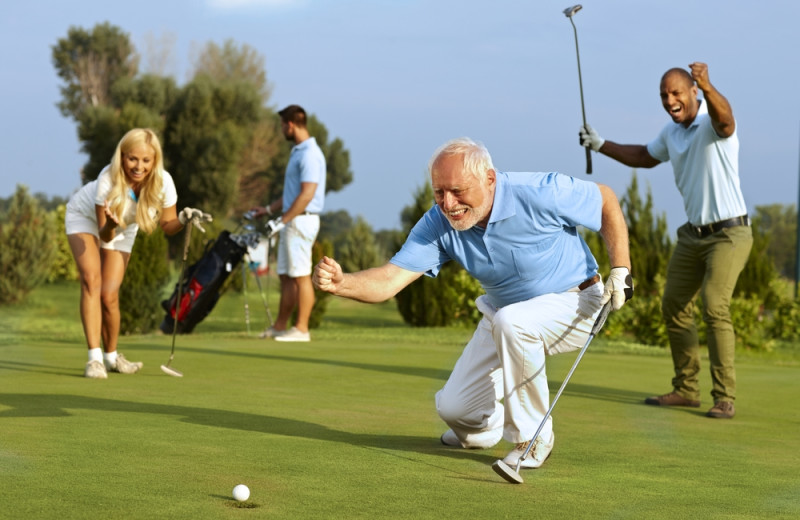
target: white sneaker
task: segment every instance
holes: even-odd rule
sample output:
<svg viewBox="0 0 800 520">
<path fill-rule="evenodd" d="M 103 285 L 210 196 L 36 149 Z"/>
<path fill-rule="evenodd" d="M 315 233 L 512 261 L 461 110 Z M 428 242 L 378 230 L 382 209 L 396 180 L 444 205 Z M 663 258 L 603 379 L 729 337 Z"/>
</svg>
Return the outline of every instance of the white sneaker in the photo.
<svg viewBox="0 0 800 520">
<path fill-rule="evenodd" d="M 296 327 L 292 327 L 292 328 L 277 336 L 275 336 L 275 341 L 288 342 L 310 342 L 310 332 L 303 332 L 299 331 Z"/>
<path fill-rule="evenodd" d="M 545 442 L 542 436 L 537 437 L 532 448 L 525 459 L 521 462 L 520 469 L 532 469 L 541 467 L 544 462 L 549 456 L 553 448 L 554 442 L 554 436 L 551 432 L 550 442 Z M 504 463 L 515 469 L 520 458 L 527 448 L 530 442 L 530 441 L 519 443 L 503 460 Z"/>
<path fill-rule="evenodd" d="M 277 330 L 273 327 L 269 327 L 263 331 L 259 336 L 260 339 L 275 338 L 284 334 L 288 331 L 284 330 Z"/>
<path fill-rule="evenodd" d="M 95 360 L 87 362 L 84 375 L 86 378 L 107 379 L 107 372 L 104 364 L 100 361 Z"/>
<path fill-rule="evenodd" d="M 125 374 L 133 374 L 139 371 L 143 366 L 143 362 L 131 362 L 126 359 L 121 353 L 118 353 L 115 365 L 108 368 L 109 371 Z"/>
</svg>

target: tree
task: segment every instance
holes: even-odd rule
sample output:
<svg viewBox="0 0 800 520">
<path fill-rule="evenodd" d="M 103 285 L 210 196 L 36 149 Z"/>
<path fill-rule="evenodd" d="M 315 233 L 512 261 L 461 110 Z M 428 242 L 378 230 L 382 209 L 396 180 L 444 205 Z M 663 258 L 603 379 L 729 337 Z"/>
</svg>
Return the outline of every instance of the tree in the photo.
<svg viewBox="0 0 800 520">
<path fill-rule="evenodd" d="M 271 87 L 268 83 L 264 66 L 265 62 L 264 57 L 246 43 L 239 48 L 232 39 L 228 39 L 220 46 L 213 42 L 208 42 L 202 50 L 193 61 L 194 70 L 193 79 L 205 75 L 218 82 L 233 81 L 250 81 L 260 93 L 262 104 L 266 104 L 271 94 Z"/>
<path fill-rule="evenodd" d="M 110 104 L 86 109 L 78 124 L 78 134 L 82 144 L 82 150 L 90 157 L 81 172 L 84 183 L 95 179 L 110 161 L 119 141 L 127 131 L 133 128 L 151 128 L 159 135 L 163 145 L 166 111 L 173 105 L 180 92 L 173 79 L 147 75 L 139 78 L 122 78 L 113 85 L 110 95 Z M 169 160 L 165 156 L 165 165 L 169 171 Z"/>
<path fill-rule="evenodd" d="M 310 135 L 315 138 L 326 159 L 326 193 L 339 191 L 352 182 L 353 176 L 350 166 L 349 151 L 345 148 L 342 139 L 336 138 L 329 142 L 329 133 L 327 129 L 314 114 L 309 114 L 307 124 Z M 263 186 L 261 198 L 255 202 L 262 205 L 265 200 L 274 200 L 282 195 L 286 167 L 288 163 L 292 145 L 284 142 L 278 149 L 267 167 L 263 170 L 242 177 L 242 183 L 247 183 Z M 277 113 L 271 112 L 270 116 L 276 129 L 280 127 L 280 118 Z M 241 197 L 248 197 L 248 193 L 242 189 Z M 240 206 L 249 208 L 253 205 L 248 206 L 240 203 Z"/>
<path fill-rule="evenodd" d="M 337 252 L 337 256 L 342 267 L 345 272 L 354 272 L 363 270 L 378 266 L 381 260 L 379 252 L 372 229 L 366 221 L 366 220 L 359 216 L 356 220 L 355 225 L 346 232 L 340 241 L 341 245 Z"/>
<path fill-rule="evenodd" d="M 269 170 L 274 162 L 288 160 L 288 151 L 283 149 L 284 139 L 276 122 L 276 115 L 271 110 L 263 108 L 257 121 L 251 130 L 249 141 L 243 147 L 238 164 L 239 177 L 238 196 L 235 201 L 233 211 L 241 214 L 256 205 L 263 204 L 270 196 L 270 178 L 265 178 L 264 173 Z M 193 61 L 194 68 L 193 79 L 205 77 L 219 83 L 232 82 L 246 82 L 251 84 L 260 95 L 262 108 L 266 106 L 271 93 L 264 66 L 264 58 L 257 51 L 245 44 L 238 48 L 233 40 L 226 40 L 222 46 L 212 42 L 207 43 Z M 274 178 L 279 180 L 283 174 L 281 170 Z"/>
<path fill-rule="evenodd" d="M 148 31 L 145 35 L 144 42 L 145 49 L 143 55 L 144 64 L 141 69 L 147 73 L 162 76 L 171 76 L 173 71 L 177 70 L 176 59 L 174 52 L 177 35 L 173 32 L 164 32 L 157 38 L 152 32 Z"/>
<path fill-rule="evenodd" d="M 777 272 L 773 261 L 766 255 L 770 241 L 769 236 L 762 231 L 761 218 L 758 214 L 753 219 L 752 229 L 753 243 L 747 262 L 738 278 L 733 297 L 756 298 L 766 305 L 770 307 L 776 296 L 773 291 L 774 286 L 772 282 L 777 278 Z"/>
<path fill-rule="evenodd" d="M 628 228 L 633 277 L 637 296 L 659 294 L 660 292 L 655 282 L 657 274 L 664 275 L 673 249 L 673 245 L 668 233 L 668 228 L 665 214 L 654 216 L 653 200 L 649 185 L 644 201 L 640 196 L 637 176 L 634 170 L 631 182 L 620 202 Z M 606 247 L 599 233 L 587 232 L 583 235 L 599 264 L 601 273 L 608 273 L 610 269 Z"/>
<path fill-rule="evenodd" d="M 46 281 L 50 274 L 52 261 L 56 253 L 56 241 L 52 239 L 57 229 L 51 215 L 41 208 L 37 200 L 28 193 L 27 187 L 18 185 L 7 213 L 0 215 L 0 304 L 19 303 L 34 289 Z"/>
<path fill-rule="evenodd" d="M 253 129 L 262 115 L 259 94 L 251 83 L 235 81 L 219 83 L 206 76 L 200 76 L 187 85 L 180 93 L 168 112 L 163 148 L 175 181 L 181 205 L 201 208 L 219 218 L 227 216 L 238 195 L 239 179 L 238 167 L 244 149 L 250 141 Z"/>
<path fill-rule="evenodd" d="M 54 230 L 52 238 L 55 252 L 50 266 L 47 281 L 52 282 L 63 280 L 75 281 L 79 279 L 77 267 L 70 248 L 65 228 L 65 224 L 66 204 L 61 204 L 54 210 L 52 210 L 51 215 Z"/>
<path fill-rule="evenodd" d="M 66 38 L 60 39 L 52 48 L 52 59 L 58 75 L 65 83 L 60 89 L 63 98 L 57 105 L 64 116 L 79 121 L 88 107 L 104 106 L 109 104 L 111 86 L 120 78 L 136 76 L 138 66 L 138 59 L 128 35 L 116 27 L 106 22 L 97 25 L 90 31 L 77 27 L 71 27 Z"/>
<path fill-rule="evenodd" d="M 334 251 L 338 256 L 338 247 L 337 240 L 351 229 L 354 225 L 354 221 L 351 215 L 345 210 L 334 211 L 326 212 L 321 216 L 320 225 L 319 237 L 323 237 L 329 239 L 334 245 Z"/>
<path fill-rule="evenodd" d="M 254 126 L 249 142 L 244 146 L 238 165 L 240 175 L 239 180 L 238 195 L 233 209 L 235 213 L 241 214 L 258 205 L 265 205 L 270 198 L 270 183 L 264 175 L 264 172 L 268 171 L 277 157 L 281 156 L 284 140 L 274 122 L 274 117 L 265 116 Z"/>
<path fill-rule="evenodd" d="M 395 254 L 400 244 L 402 244 L 406 236 L 401 230 L 393 229 L 392 230 L 384 229 L 375 233 L 375 238 L 379 251 L 379 253 L 384 262 L 389 261 Z"/>
<path fill-rule="evenodd" d="M 772 260 L 779 274 L 786 278 L 793 279 L 795 274 L 795 261 L 797 237 L 797 208 L 793 205 L 771 204 L 772 205 L 756 206 L 756 214 L 753 219 L 754 225 L 758 226 L 759 231 L 768 237 L 769 241 L 765 252 Z"/>
<path fill-rule="evenodd" d="M 263 57 L 246 45 L 238 46 L 230 39 L 222 45 L 207 44 L 194 62 L 194 75 L 189 84 L 179 88 L 173 79 L 152 75 L 137 76 L 138 58 L 127 34 L 106 22 L 89 31 L 75 27 L 52 48 L 53 64 L 65 84 L 61 89 L 62 97 L 59 107 L 64 115 L 76 119 L 82 149 L 90 157 L 81 174 L 84 183 L 94 179 L 108 163 L 120 138 L 133 127 L 153 128 L 162 138 L 165 166 L 175 179 L 181 205 L 201 207 L 220 218 L 230 215 L 231 211 L 241 212 L 281 193 L 290 147 L 286 145 L 279 129 L 279 117 L 266 104 L 270 94 Z M 327 129 L 311 114 L 308 129 L 317 139 L 328 162 L 327 191 L 338 191 L 352 181 L 348 152 L 339 138 L 329 141 Z M 148 55 L 158 55 L 151 38 Z"/>
</svg>

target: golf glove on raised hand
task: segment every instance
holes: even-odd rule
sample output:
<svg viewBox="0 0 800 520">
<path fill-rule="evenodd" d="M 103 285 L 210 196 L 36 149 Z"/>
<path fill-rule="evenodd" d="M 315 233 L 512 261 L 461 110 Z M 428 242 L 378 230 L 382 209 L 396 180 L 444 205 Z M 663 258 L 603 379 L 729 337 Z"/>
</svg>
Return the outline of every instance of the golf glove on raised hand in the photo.
<svg viewBox="0 0 800 520">
<path fill-rule="evenodd" d="M 603 296 L 601 301 L 602 305 L 611 301 L 612 310 L 619 310 L 627 300 L 631 299 L 633 295 L 633 281 L 628 267 L 615 267 L 611 269 L 610 274 L 605 283 Z"/>
<path fill-rule="evenodd" d="M 606 141 L 589 125 L 587 124 L 579 128 L 580 144 L 585 147 L 589 147 L 597 153 Z"/>
<path fill-rule="evenodd" d="M 280 231 L 285 227 L 285 225 L 282 220 L 282 217 L 278 217 L 278 218 L 268 221 L 266 226 L 268 234 L 268 237 L 272 237 Z"/>
</svg>

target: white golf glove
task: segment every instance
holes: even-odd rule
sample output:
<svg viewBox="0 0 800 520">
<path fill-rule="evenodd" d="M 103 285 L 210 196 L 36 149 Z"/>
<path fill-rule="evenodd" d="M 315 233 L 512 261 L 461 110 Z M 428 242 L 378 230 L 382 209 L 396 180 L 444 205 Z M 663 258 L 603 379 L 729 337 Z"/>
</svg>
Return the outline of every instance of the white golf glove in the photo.
<svg viewBox="0 0 800 520">
<path fill-rule="evenodd" d="M 266 226 L 268 233 L 268 237 L 272 237 L 275 235 L 285 227 L 285 225 L 282 220 L 282 217 L 278 217 L 278 218 L 268 221 Z"/>
<path fill-rule="evenodd" d="M 194 208 L 187 207 L 178 212 L 178 218 L 182 225 L 184 225 L 191 220 L 195 226 L 199 228 L 202 232 L 206 232 L 200 223 L 204 222 L 209 222 L 213 221 L 213 217 L 208 213 L 206 213 L 201 210 Z"/>
<path fill-rule="evenodd" d="M 589 147 L 597 153 L 606 141 L 589 125 L 587 124 L 579 128 L 580 144 L 585 147 Z"/>
<path fill-rule="evenodd" d="M 611 269 L 610 274 L 604 285 L 604 293 L 601 301 L 602 305 L 611 301 L 612 310 L 619 310 L 627 300 L 631 299 L 633 295 L 633 281 L 628 267 L 615 267 Z"/>
</svg>

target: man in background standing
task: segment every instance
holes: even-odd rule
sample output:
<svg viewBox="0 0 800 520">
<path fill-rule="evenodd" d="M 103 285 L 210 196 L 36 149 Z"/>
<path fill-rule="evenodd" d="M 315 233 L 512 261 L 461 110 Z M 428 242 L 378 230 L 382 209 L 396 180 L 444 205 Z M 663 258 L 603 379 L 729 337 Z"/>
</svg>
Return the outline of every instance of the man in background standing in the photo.
<svg viewBox="0 0 800 520">
<path fill-rule="evenodd" d="M 674 367 L 671 392 L 645 399 L 647 405 L 700 407 L 699 383 L 700 355 L 698 334 L 694 319 L 694 300 L 699 293 L 703 300 L 703 318 L 708 327 L 707 338 L 714 405 L 706 414 L 713 418 L 731 418 L 735 415 L 736 377 L 734 365 L 735 337 L 730 312 L 730 303 L 737 280 L 749 256 L 753 240 L 739 179 L 738 162 L 739 143 L 732 108 L 728 101 L 710 82 L 707 64 L 696 62 L 689 65 L 689 70 L 674 67 L 663 74 L 660 85 L 660 101 L 672 120 L 648 145 L 624 145 L 602 139 L 589 125 L 580 129 L 581 143 L 628 166 L 650 168 L 666 161 L 671 161 L 677 186 L 683 198 L 688 222 L 679 228 L 677 245 L 669 263 L 662 303 L 662 313 L 666 321 Z M 703 99 L 698 99 L 698 89 L 703 91 Z"/>
<path fill-rule="evenodd" d="M 281 211 L 281 215 L 267 223 L 271 235 L 280 232 L 277 262 L 277 271 L 280 280 L 281 294 L 278 316 L 273 326 L 268 328 L 261 334 L 260 338 L 273 338 L 278 341 L 310 342 L 309 321 L 315 300 L 314 289 L 311 281 L 312 259 L 312 247 L 320 227 L 320 213 L 323 209 L 326 183 L 326 160 L 314 137 L 309 135 L 305 110 L 297 105 L 290 105 L 278 112 L 281 119 L 281 129 L 286 139 L 294 143 L 286 170 L 282 197 L 263 207 L 253 208 L 254 217 L 272 216 L 274 212 Z M 293 327 L 287 328 L 294 309 L 298 310 Z"/>
</svg>

